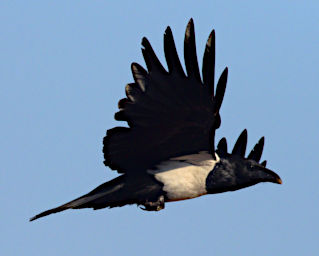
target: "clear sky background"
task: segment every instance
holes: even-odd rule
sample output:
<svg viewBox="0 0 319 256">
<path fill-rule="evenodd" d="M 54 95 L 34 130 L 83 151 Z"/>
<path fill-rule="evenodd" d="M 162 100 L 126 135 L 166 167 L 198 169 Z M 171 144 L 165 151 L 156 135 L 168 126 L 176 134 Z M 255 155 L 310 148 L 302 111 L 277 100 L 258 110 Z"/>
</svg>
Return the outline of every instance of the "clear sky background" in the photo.
<svg viewBox="0 0 319 256">
<path fill-rule="evenodd" d="M 70 1 L 0 1 L 0 146 L 0 203 L 0 254 L 5 256 L 18 255 L 80 255 L 268 255 L 319 255 L 319 171 L 318 167 L 319 115 L 319 1 L 183 1 Z M 217 134 L 217 139 L 226 136 L 231 146 L 244 128 L 248 128 L 249 150 L 262 135 L 267 138 L 263 158 L 268 160 L 268 166 L 282 177 L 283 185 L 261 184 L 236 192 L 207 196 L 196 199 L 167 204 L 165 210 L 158 212 L 145 212 L 133 206 L 95 211 L 90 209 L 66 211 L 29 223 L 28 219 L 39 212 L 56 206 L 83 194 L 117 175 L 103 165 L 102 142 L 106 130 L 119 124 L 113 119 L 118 100 L 124 96 L 124 85 L 133 81 L 130 69 L 131 62 L 135 61 L 144 65 L 140 43 L 143 36 L 148 37 L 159 57 L 163 61 L 163 33 L 168 24 L 172 28 L 179 53 L 181 57 L 186 25 L 190 17 L 194 17 L 198 55 L 201 60 L 207 38 L 212 28 L 216 30 L 217 53 L 216 66 L 219 75 L 226 65 L 230 68 L 228 85 L 222 109 L 222 125 Z"/>
</svg>

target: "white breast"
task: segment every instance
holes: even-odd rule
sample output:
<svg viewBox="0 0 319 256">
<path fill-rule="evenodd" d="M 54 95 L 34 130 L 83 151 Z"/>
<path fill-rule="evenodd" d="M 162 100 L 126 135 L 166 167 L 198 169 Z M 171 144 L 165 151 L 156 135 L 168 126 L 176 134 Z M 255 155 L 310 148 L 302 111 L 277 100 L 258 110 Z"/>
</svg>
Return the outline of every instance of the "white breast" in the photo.
<svg viewBox="0 0 319 256">
<path fill-rule="evenodd" d="M 219 162 L 219 158 L 216 153 L 216 160 L 213 160 L 211 155 L 207 152 L 200 152 L 197 154 L 187 155 L 171 159 L 163 162 L 158 165 L 156 170 L 150 170 L 147 172 L 154 174 L 155 178 L 159 181 L 164 184 L 163 190 L 166 192 L 169 201 L 174 201 L 188 199 L 197 197 L 203 195 L 207 194 L 206 187 L 206 179 L 210 171 L 212 171 L 216 163 Z"/>
</svg>

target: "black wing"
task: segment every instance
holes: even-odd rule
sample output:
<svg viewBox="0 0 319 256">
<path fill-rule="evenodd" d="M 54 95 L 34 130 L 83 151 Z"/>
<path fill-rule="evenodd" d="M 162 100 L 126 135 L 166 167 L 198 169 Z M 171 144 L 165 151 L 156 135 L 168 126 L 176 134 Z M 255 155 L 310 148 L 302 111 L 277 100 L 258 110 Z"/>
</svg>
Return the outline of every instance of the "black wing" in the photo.
<svg viewBox="0 0 319 256">
<path fill-rule="evenodd" d="M 218 155 L 222 156 L 233 155 L 238 155 L 242 157 L 242 158 L 246 158 L 245 157 L 247 142 L 247 131 L 245 128 L 238 138 L 230 155 L 227 151 L 227 141 L 225 137 L 222 138 L 219 142 L 217 147 L 217 151 Z M 264 144 L 264 137 L 261 137 L 260 139 L 248 155 L 246 159 L 250 159 L 255 161 L 259 163 L 262 155 Z M 264 161 L 260 163 L 262 166 L 266 167 L 267 162 L 265 159 Z"/>
<path fill-rule="evenodd" d="M 126 121 L 129 127 L 118 127 L 108 130 L 103 142 L 104 146 L 103 150 L 105 159 L 104 164 L 121 173 L 134 173 L 143 172 L 164 160 L 182 155 L 195 153 L 206 150 L 214 153 L 214 143 L 215 131 L 220 125 L 219 110 L 221 106 L 227 82 L 227 67 L 223 72 L 217 84 L 216 94 L 214 94 L 215 44 L 215 35 L 213 30 L 209 36 L 204 54 L 202 71 L 203 81 L 201 79 L 197 59 L 193 21 L 191 19 L 187 25 L 184 43 L 184 55 L 187 74 L 185 74 L 178 57 L 171 29 L 167 28 L 164 35 L 164 48 L 168 71 L 166 71 L 156 56 L 148 40 L 143 37 L 142 44 L 142 51 L 147 67 L 147 71 L 137 63 L 132 63 L 132 71 L 135 83 L 128 84 L 125 89 L 127 98 L 121 99 L 118 104 L 120 111 L 115 114 L 115 120 Z"/>
</svg>

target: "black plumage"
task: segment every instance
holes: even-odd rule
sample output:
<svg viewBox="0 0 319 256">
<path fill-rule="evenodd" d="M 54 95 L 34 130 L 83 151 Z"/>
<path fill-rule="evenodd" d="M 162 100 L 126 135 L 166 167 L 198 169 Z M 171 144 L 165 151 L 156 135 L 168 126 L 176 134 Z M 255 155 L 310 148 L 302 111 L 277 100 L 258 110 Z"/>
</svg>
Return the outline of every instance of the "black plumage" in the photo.
<svg viewBox="0 0 319 256">
<path fill-rule="evenodd" d="M 247 145 L 248 134 L 246 129 L 245 128 L 239 136 L 233 148 L 232 153 L 228 153 L 227 146 L 227 141 L 225 137 L 222 138 L 219 142 L 217 147 L 217 151 L 220 156 L 233 155 L 237 155 L 243 158 L 245 158 L 246 149 Z M 257 143 L 248 155 L 247 159 L 253 160 L 257 162 L 259 162 L 261 158 L 263 150 L 264 144 L 264 137 L 262 137 Z M 266 160 L 261 163 L 265 165 Z"/>
<path fill-rule="evenodd" d="M 194 25 L 191 18 L 186 29 L 184 43 L 184 54 L 186 73 L 183 69 L 177 53 L 171 29 L 167 28 L 164 35 L 164 52 L 168 70 L 163 67 L 146 38 L 142 39 L 142 53 L 146 64 L 147 70 L 137 63 L 132 63 L 131 68 L 134 81 L 125 87 L 126 98 L 120 100 L 118 104 L 119 110 L 115 115 L 115 120 L 127 122 L 128 127 L 116 127 L 108 130 L 103 141 L 104 164 L 122 175 L 99 186 L 87 194 L 60 206 L 41 213 L 30 219 L 31 221 L 50 214 L 70 209 L 91 208 L 95 209 L 118 207 L 130 204 L 138 204 L 143 210 L 156 211 L 164 208 L 166 202 L 183 200 L 209 194 L 232 191 L 266 181 L 277 183 L 281 183 L 279 176 L 265 167 L 266 161 L 259 163 L 263 149 L 264 139 L 260 139 L 246 159 L 247 131 L 243 131 L 239 137 L 231 153 L 227 153 L 227 143 L 226 138 L 221 138 L 215 151 L 215 131 L 220 127 L 221 119 L 219 114 L 226 88 L 228 69 L 224 69 L 217 83 L 216 92 L 214 87 L 215 67 L 215 31 L 211 32 L 207 41 L 203 57 L 202 74 L 200 74 L 197 58 Z"/>
<path fill-rule="evenodd" d="M 231 153 L 227 153 L 227 142 L 226 138 L 222 138 L 218 143 L 217 152 L 221 159 L 215 166 L 213 171 L 209 173 L 206 182 L 207 191 L 211 194 L 233 191 L 254 185 L 261 182 L 271 182 L 281 184 L 282 182 L 279 176 L 274 172 L 266 168 L 266 160 L 261 163 L 259 163 L 263 150 L 264 140 L 263 136 L 254 147 L 247 157 L 245 157 L 245 153 L 247 144 L 247 130 L 245 129 L 238 138 Z"/>
<path fill-rule="evenodd" d="M 215 97 L 214 93 L 215 40 L 214 31 L 210 34 L 206 46 L 203 61 L 203 76 L 204 82 L 201 81 L 197 59 L 193 21 L 191 19 L 186 28 L 184 44 L 184 54 L 187 77 L 184 73 L 177 55 L 171 29 L 167 28 L 164 37 L 164 48 L 166 60 L 169 71 L 165 70 L 156 56 L 148 40 L 143 38 L 142 43 L 143 47 L 142 51 L 148 71 L 136 63 L 132 63 L 132 72 L 135 83 L 126 85 L 126 92 L 127 98 L 120 100 L 119 105 L 120 111 L 114 115 L 116 120 L 128 122 L 129 128 L 117 127 L 107 131 L 107 135 L 104 139 L 104 146 L 103 150 L 105 159 L 104 164 L 121 173 L 131 173 L 142 172 L 162 161 L 177 156 L 191 154 L 201 151 L 214 151 L 214 137 L 215 131 L 220 125 L 220 117 L 219 112 L 225 92 L 228 71 L 226 67 L 219 80 Z M 156 154 L 149 154 L 149 152 L 156 152 Z"/>
</svg>

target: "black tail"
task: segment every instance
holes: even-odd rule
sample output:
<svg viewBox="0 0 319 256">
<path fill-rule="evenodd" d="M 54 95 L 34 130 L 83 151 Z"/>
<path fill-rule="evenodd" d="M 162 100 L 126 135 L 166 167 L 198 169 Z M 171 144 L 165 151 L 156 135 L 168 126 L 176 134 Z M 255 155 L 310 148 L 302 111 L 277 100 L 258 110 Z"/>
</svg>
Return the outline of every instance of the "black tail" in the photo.
<svg viewBox="0 0 319 256">
<path fill-rule="evenodd" d="M 88 208 L 99 209 L 107 207 L 112 207 L 121 206 L 132 203 L 127 197 L 126 199 L 124 194 L 128 193 L 123 193 L 124 181 L 125 179 L 124 174 L 114 179 L 99 186 L 87 194 L 60 206 L 43 212 L 29 219 L 32 221 L 42 217 L 69 209 L 75 209 Z"/>
</svg>

